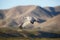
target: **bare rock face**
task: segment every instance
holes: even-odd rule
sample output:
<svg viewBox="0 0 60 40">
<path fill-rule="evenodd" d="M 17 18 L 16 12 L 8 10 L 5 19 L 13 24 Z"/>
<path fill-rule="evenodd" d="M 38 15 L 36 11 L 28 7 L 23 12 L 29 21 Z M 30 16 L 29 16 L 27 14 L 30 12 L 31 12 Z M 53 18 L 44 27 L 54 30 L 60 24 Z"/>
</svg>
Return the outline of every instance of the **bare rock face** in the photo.
<svg viewBox="0 0 60 40">
<path fill-rule="evenodd" d="M 31 28 L 32 30 L 33 26 L 33 25 L 36 19 L 35 19 L 32 17 L 28 16 L 23 19 L 25 19 L 22 25 L 21 24 L 22 28 L 26 28 L 30 29 Z"/>
</svg>

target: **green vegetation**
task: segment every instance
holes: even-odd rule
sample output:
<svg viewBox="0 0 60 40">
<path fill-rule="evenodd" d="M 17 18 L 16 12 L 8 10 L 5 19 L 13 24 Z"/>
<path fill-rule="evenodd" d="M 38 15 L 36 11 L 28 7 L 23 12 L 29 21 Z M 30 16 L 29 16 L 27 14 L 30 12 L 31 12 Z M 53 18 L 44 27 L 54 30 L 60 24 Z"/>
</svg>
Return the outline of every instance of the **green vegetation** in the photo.
<svg viewBox="0 0 60 40">
<path fill-rule="evenodd" d="M 17 28 L 16 30 L 14 29 L 2 28 L 4 29 L 0 28 L 0 35 L 2 31 L 2 33 L 8 33 L 10 32 L 13 33 L 17 33 L 17 32 L 23 35 L 26 35 L 24 37 L 0 37 L 0 40 L 60 40 L 60 38 L 37 38 L 27 37 L 29 36 L 25 37 L 27 35 L 24 34 L 31 34 L 35 35 L 40 34 L 35 30 L 33 28 L 33 32 L 32 30 L 27 30 L 27 31 L 20 29 L 18 29 L 23 31 L 17 31 Z"/>
<path fill-rule="evenodd" d="M 10 38 L 0 38 L 0 40 L 60 40 L 60 38 L 22 38 L 18 37 L 14 38 L 16 37 L 12 37 Z"/>
</svg>

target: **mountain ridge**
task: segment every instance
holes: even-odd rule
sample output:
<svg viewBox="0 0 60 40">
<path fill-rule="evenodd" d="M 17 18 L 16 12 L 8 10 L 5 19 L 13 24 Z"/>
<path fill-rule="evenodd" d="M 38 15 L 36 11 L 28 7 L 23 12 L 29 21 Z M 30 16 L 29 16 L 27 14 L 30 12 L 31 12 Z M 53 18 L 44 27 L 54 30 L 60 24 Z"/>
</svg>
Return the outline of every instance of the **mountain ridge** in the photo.
<svg viewBox="0 0 60 40">
<path fill-rule="evenodd" d="M 36 18 L 37 20 L 40 19 L 42 19 L 38 21 L 44 20 L 46 21 L 42 22 L 43 23 L 50 19 L 51 18 L 56 17 L 54 16 L 60 15 L 60 9 L 59 11 L 60 7 L 60 6 L 54 7 L 46 7 L 44 8 L 39 6 L 31 5 L 33 6 L 29 5 L 31 6 L 16 6 L 16 7 L 4 10 L 0 10 L 0 16 L 1 14 L 0 18 L 1 16 L 0 21 L 2 20 L 2 22 L 0 23 L 2 27 L 3 25 L 5 27 L 10 25 L 15 26 L 13 25 L 17 26 L 21 24 L 21 22 L 22 24 L 25 19 L 23 18 L 29 16 Z M 4 19 L 2 19 L 2 18 L 3 18 Z M 14 22 L 13 23 L 13 21 L 14 21 Z M 14 24 L 11 24 L 12 23 Z M 42 23 L 40 23 L 40 24 L 41 24 Z"/>
</svg>

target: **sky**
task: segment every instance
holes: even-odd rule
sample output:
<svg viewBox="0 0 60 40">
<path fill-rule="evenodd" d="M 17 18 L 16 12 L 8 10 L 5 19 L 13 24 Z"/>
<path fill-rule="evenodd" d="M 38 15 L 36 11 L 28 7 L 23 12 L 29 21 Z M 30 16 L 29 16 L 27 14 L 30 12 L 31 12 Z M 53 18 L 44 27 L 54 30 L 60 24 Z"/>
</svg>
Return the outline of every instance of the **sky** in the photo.
<svg viewBox="0 0 60 40">
<path fill-rule="evenodd" d="M 53 7 L 56 6 L 60 6 L 60 0 L 0 0 L 0 9 L 7 9 L 11 8 L 15 6 L 19 6 L 28 5 L 34 5 L 44 7 L 49 6 Z"/>
</svg>

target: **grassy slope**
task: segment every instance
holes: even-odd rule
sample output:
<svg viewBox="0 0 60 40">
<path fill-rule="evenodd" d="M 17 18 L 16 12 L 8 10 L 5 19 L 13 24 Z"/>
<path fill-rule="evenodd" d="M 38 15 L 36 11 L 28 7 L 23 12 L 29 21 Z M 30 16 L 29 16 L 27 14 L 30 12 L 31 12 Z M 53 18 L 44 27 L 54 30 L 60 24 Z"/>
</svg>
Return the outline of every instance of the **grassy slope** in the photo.
<svg viewBox="0 0 60 40">
<path fill-rule="evenodd" d="M 17 38 L 0 38 L 0 40 L 60 40 L 60 38 L 21 38 L 17 37 L 19 38 L 15 37 Z"/>
</svg>

